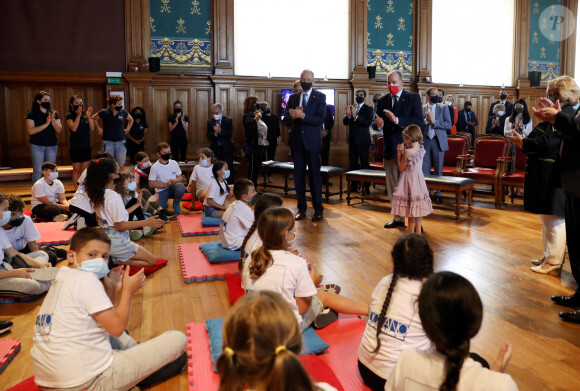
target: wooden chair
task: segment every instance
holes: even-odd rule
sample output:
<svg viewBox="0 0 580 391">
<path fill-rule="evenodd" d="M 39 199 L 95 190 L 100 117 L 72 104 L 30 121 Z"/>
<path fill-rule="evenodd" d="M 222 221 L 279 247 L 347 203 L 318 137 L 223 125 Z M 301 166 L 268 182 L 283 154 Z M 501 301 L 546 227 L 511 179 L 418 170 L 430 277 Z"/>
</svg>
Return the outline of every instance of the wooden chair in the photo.
<svg viewBox="0 0 580 391">
<path fill-rule="evenodd" d="M 472 137 L 471 133 L 467 132 L 459 132 L 455 135 L 460 136 L 462 136 L 467 138 L 468 142 L 468 151 L 471 150 L 472 142 Z"/>
<path fill-rule="evenodd" d="M 501 205 L 499 179 L 504 175 L 502 169 L 504 169 L 503 159 L 508 158 L 509 145 L 509 141 L 503 137 L 495 135 L 489 135 L 480 137 L 475 140 L 474 150 L 473 167 L 467 167 L 468 155 L 459 156 L 457 160 L 457 169 L 461 173 L 460 176 L 473 179 L 478 183 L 492 185 L 496 208 Z"/>
<path fill-rule="evenodd" d="M 442 172 L 442 176 L 459 176 L 460 172 L 457 168 L 458 167 L 457 162 L 458 157 L 462 155 L 467 155 L 469 147 L 468 141 L 469 139 L 463 135 L 448 135 L 448 141 L 449 149 L 445 151 Z"/>
<path fill-rule="evenodd" d="M 501 159 L 503 175 L 499 178 L 499 182 L 498 186 L 500 190 L 500 196 L 501 204 L 505 204 L 505 189 L 508 185 L 510 188 L 510 193 L 511 203 L 514 204 L 515 188 L 523 188 L 524 184 L 526 162 L 527 156 L 522 152 L 521 148 L 515 147 L 515 154 L 514 158 L 508 157 Z M 507 164 L 515 159 L 513 172 L 507 172 Z"/>
<path fill-rule="evenodd" d="M 383 137 L 379 137 L 376 142 L 376 150 L 375 155 L 373 161 L 369 162 L 369 168 L 375 170 L 384 170 L 383 156 L 383 152 L 384 142 Z"/>
</svg>

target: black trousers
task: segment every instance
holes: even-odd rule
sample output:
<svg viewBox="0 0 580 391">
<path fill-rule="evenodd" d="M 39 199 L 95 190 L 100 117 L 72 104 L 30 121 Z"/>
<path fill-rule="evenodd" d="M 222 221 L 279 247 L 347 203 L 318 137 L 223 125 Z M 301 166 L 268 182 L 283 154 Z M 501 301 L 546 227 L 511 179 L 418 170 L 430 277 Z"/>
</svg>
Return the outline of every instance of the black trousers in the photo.
<svg viewBox="0 0 580 391">
<path fill-rule="evenodd" d="M 362 378 L 365 385 L 374 391 L 384 391 L 386 383 L 387 380 L 377 375 L 362 363 L 358 360 L 358 366 L 359 372 Z"/>
<path fill-rule="evenodd" d="M 74 214 L 76 213 L 85 219 L 85 223 L 87 227 L 96 227 L 98 226 L 98 222 L 97 222 L 95 213 L 89 213 L 86 211 L 82 209 L 72 205 L 70 205 L 69 208 L 70 212 Z"/>
<path fill-rule="evenodd" d="M 145 219 L 142 207 L 140 204 L 133 212 L 129 213 L 129 221 L 132 221 L 134 217 L 138 217 L 136 218 L 141 221 Z M 131 207 L 137 203 L 137 198 L 131 198 L 133 199 L 129 200 L 125 206 L 126 208 L 127 209 Z"/>
<path fill-rule="evenodd" d="M 179 161 L 184 161 L 187 159 L 187 155 L 188 141 L 187 136 L 184 135 L 180 136 L 172 136 L 170 146 L 171 146 L 171 150 L 174 160 Z"/>
<path fill-rule="evenodd" d="M 253 182 L 256 189 L 257 189 L 257 183 L 259 176 L 261 172 L 262 162 L 266 160 L 266 154 L 267 152 L 266 147 L 258 147 L 258 151 L 254 152 L 248 156 L 248 178 Z"/>
<path fill-rule="evenodd" d="M 568 251 L 572 273 L 577 283 L 580 283 L 580 198 L 574 196 L 566 193 L 565 210 L 565 219 Z M 575 294 L 580 294 L 580 288 L 578 288 Z"/>
<path fill-rule="evenodd" d="M 370 138 L 368 144 L 359 144 L 349 143 L 349 170 L 368 169 L 369 167 L 369 160 Z M 351 192 L 356 192 L 359 184 L 359 182 L 351 181 Z M 364 186 L 368 193 L 370 187 L 370 183 L 366 182 Z"/>
<path fill-rule="evenodd" d="M 55 205 L 40 204 L 35 206 L 32 210 L 33 214 L 37 217 L 47 221 L 53 221 L 54 217 L 55 217 L 61 214 L 65 214 L 71 216 L 69 212 Z"/>
<path fill-rule="evenodd" d="M 323 209 L 322 200 L 322 187 L 320 169 L 320 159 L 321 149 L 312 149 L 308 150 L 304 144 L 302 137 L 298 137 L 292 144 L 292 155 L 294 162 L 294 176 L 295 188 L 298 201 L 297 203 L 298 211 L 303 212 L 307 211 L 306 192 L 306 186 L 307 166 L 309 170 L 310 179 L 309 183 L 311 188 L 312 202 L 315 212 L 322 213 Z"/>
</svg>

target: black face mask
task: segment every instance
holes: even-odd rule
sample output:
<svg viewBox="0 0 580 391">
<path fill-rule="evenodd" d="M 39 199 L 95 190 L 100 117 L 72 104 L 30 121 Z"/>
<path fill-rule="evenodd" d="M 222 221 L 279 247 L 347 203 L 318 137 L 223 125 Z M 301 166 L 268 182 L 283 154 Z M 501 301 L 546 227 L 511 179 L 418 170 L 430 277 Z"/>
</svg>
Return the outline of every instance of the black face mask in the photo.
<svg viewBox="0 0 580 391">
<path fill-rule="evenodd" d="M 360 96 L 357 96 L 355 99 L 358 104 L 360 104 L 364 102 L 364 97 Z"/>
<path fill-rule="evenodd" d="M 443 99 L 441 96 L 439 96 L 437 104 L 438 103 L 442 103 Z"/>
<path fill-rule="evenodd" d="M 51 108 L 51 102 L 41 102 L 40 106 L 48 110 L 49 109 Z"/>
<path fill-rule="evenodd" d="M 120 106 L 115 106 L 115 110 L 117 111 L 121 111 L 123 107 L 122 105 Z"/>
<path fill-rule="evenodd" d="M 523 113 L 524 109 L 522 108 L 515 108 L 514 111 L 517 114 Z"/>
<path fill-rule="evenodd" d="M 440 101 L 440 97 L 438 96 L 430 96 L 430 102 L 434 104 L 439 103 Z"/>
<path fill-rule="evenodd" d="M 171 155 L 170 153 L 168 153 L 160 155 L 163 160 L 169 160 Z"/>
<path fill-rule="evenodd" d="M 466 113 L 467 112 L 470 112 L 471 110 L 471 108 L 465 108 Z"/>
<path fill-rule="evenodd" d="M 500 96 L 500 100 L 505 100 L 507 98 L 507 94 L 501 94 Z"/>
<path fill-rule="evenodd" d="M 174 109 L 175 113 L 181 113 L 182 112 L 182 108 L 176 108 Z"/>
<path fill-rule="evenodd" d="M 302 89 L 304 92 L 309 91 L 312 87 L 312 83 L 308 82 L 300 82 Z"/>
<path fill-rule="evenodd" d="M 16 218 L 10 220 L 8 224 L 13 227 L 17 227 L 21 226 L 24 221 L 25 217 L 23 216 Z"/>
<path fill-rule="evenodd" d="M 133 117 L 138 119 L 142 118 L 142 113 L 135 113 L 133 116 Z"/>
<path fill-rule="evenodd" d="M 82 109 L 83 105 L 74 105 L 71 109 L 71 111 L 76 112 L 80 106 Z"/>
<path fill-rule="evenodd" d="M 378 99 L 373 99 L 373 104 L 375 104 L 376 105 L 378 101 Z"/>
<path fill-rule="evenodd" d="M 261 104 L 260 103 L 256 103 L 256 110 L 259 110 L 257 111 L 261 110 Z"/>
<path fill-rule="evenodd" d="M 269 108 L 263 112 L 266 114 L 270 114 L 271 113 L 271 109 Z"/>
</svg>

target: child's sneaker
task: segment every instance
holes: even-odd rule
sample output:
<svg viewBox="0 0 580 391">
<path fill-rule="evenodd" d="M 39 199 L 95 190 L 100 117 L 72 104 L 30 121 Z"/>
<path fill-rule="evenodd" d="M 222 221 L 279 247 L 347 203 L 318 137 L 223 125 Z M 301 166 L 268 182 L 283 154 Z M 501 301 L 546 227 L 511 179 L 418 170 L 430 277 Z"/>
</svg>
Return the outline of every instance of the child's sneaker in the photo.
<svg viewBox="0 0 580 391">
<path fill-rule="evenodd" d="M 77 219 L 76 226 L 77 231 L 86 227 L 86 222 L 85 218 L 81 216 Z"/>
<path fill-rule="evenodd" d="M 176 215 L 174 213 L 164 209 L 159 212 L 159 215 L 162 220 L 171 220 L 176 219 Z"/>
<path fill-rule="evenodd" d="M 155 227 L 151 227 L 145 226 L 147 227 L 143 227 L 143 236 L 148 237 L 150 236 L 155 232 L 161 228 Z"/>
<path fill-rule="evenodd" d="M 339 285 L 335 284 L 328 284 L 321 286 L 316 289 L 320 292 L 326 292 L 333 293 L 337 295 L 340 294 L 341 290 L 341 288 Z"/>
<path fill-rule="evenodd" d="M 76 223 L 80 216 L 81 215 L 74 213 L 71 218 L 67 220 L 63 227 L 63 230 L 66 230 L 74 226 L 75 226 Z"/>
<path fill-rule="evenodd" d="M 12 328 L 13 324 L 13 322 L 11 321 L 1 321 L 0 319 L 0 334 L 2 334 L 8 331 Z"/>
<path fill-rule="evenodd" d="M 330 308 L 325 308 L 321 313 L 317 315 L 313 323 L 314 328 L 319 329 L 323 328 L 327 326 L 332 323 L 336 322 L 338 319 L 338 312 Z"/>
<path fill-rule="evenodd" d="M 129 232 L 131 240 L 136 241 L 137 241 L 143 237 L 143 231 L 137 230 L 130 230 Z"/>
</svg>

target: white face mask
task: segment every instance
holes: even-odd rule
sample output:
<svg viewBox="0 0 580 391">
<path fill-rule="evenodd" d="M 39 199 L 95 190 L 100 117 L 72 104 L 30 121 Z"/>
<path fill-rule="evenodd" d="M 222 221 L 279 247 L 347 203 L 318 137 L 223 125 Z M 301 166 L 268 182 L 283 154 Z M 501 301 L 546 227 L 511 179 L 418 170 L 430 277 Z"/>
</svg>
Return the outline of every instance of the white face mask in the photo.
<svg viewBox="0 0 580 391">
<path fill-rule="evenodd" d="M 49 176 L 51 180 L 56 180 L 58 177 L 58 172 L 50 172 Z"/>
<path fill-rule="evenodd" d="M 451 101 L 445 101 L 445 104 L 448 106 L 452 106 L 453 102 Z"/>
<path fill-rule="evenodd" d="M 213 118 L 217 121 L 221 120 L 222 116 L 221 114 L 219 115 L 213 115 Z"/>
<path fill-rule="evenodd" d="M 142 163 L 142 166 L 145 168 L 147 168 L 151 166 L 151 162 L 149 161 L 145 161 L 147 162 Z"/>
<path fill-rule="evenodd" d="M 502 116 L 506 113 L 503 111 L 498 111 L 497 114 L 498 116 Z"/>
<path fill-rule="evenodd" d="M 0 224 L 0 226 L 2 226 L 6 224 L 10 221 L 11 216 L 11 212 L 8 210 L 1 213 Z"/>
</svg>

